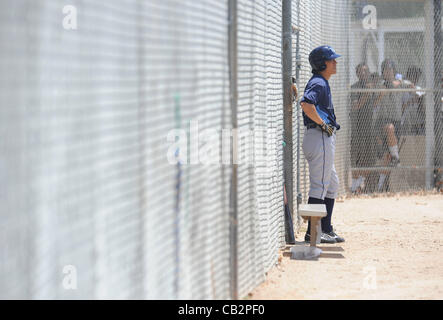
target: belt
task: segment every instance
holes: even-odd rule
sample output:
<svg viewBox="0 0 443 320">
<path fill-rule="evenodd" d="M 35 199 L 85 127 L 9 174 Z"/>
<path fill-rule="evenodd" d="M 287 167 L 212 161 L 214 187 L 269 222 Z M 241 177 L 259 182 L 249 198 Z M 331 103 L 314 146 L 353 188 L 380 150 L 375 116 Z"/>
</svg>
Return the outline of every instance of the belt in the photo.
<svg viewBox="0 0 443 320">
<path fill-rule="evenodd" d="M 307 129 L 316 128 L 320 128 L 321 130 L 321 128 L 318 124 L 314 123 L 310 123 L 306 125 Z"/>
<path fill-rule="evenodd" d="M 310 123 L 306 125 L 307 129 L 318 128 L 321 130 L 321 126 L 315 123 Z M 335 133 L 336 131 L 337 130 L 335 126 L 333 126 L 334 130 Z"/>
</svg>

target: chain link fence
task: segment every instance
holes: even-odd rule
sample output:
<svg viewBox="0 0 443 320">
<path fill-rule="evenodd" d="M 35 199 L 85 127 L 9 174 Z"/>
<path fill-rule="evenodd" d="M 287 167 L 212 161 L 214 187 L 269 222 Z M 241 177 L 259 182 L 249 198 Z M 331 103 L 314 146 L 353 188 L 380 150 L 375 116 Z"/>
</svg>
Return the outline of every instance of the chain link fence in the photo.
<svg viewBox="0 0 443 320">
<path fill-rule="evenodd" d="M 335 163 L 340 182 L 340 194 L 391 192 L 439 187 L 442 163 L 441 1 L 359 1 L 341 0 L 315 1 L 295 0 L 291 2 L 292 39 L 292 70 L 282 70 L 283 1 L 260 0 L 198 1 L 156 0 L 63 1 L 8 0 L 0 2 L 0 103 L 0 174 L 4 183 L 0 190 L 0 299 L 217 299 L 242 298 L 265 279 L 265 273 L 278 261 L 278 250 L 285 245 L 283 188 L 284 150 L 283 72 L 292 72 L 301 97 L 312 72 L 307 59 L 312 48 L 328 43 L 339 53 L 338 72 L 330 81 L 336 113 L 339 125 Z M 292 158 L 293 199 L 306 203 L 309 186 L 308 166 L 300 147 L 304 132 L 298 98 L 293 105 Z M 231 165 L 238 150 L 240 161 L 238 166 Z"/>
<path fill-rule="evenodd" d="M 37 1 L 1 1 L 1 131 L 1 174 L 4 182 L 1 193 L 0 210 L 2 215 L 0 261 L 0 297 L 37 299 L 122 298 L 174 299 L 179 298 L 229 298 L 229 292 L 229 166 L 170 164 L 167 157 L 171 143 L 166 139 L 172 130 L 183 130 L 185 139 L 195 127 L 189 123 L 194 120 L 200 132 L 209 128 L 221 130 L 229 119 L 229 99 L 227 3 L 218 1 Z"/>
<path fill-rule="evenodd" d="M 238 129 L 240 133 L 239 150 L 250 156 L 251 161 L 239 164 L 238 183 L 238 287 L 240 297 L 244 296 L 265 279 L 265 273 L 276 261 L 279 247 L 284 243 L 283 216 L 283 174 L 282 135 L 283 125 L 281 59 L 282 6 L 280 2 L 270 1 L 256 1 L 243 0 L 238 2 Z M 261 132 L 265 133 L 262 145 L 255 139 L 247 143 L 240 137 L 251 132 L 255 133 L 254 138 Z M 260 158 L 258 152 L 265 146 L 265 155 L 275 151 L 275 156 Z"/>
<path fill-rule="evenodd" d="M 349 36 L 351 86 L 348 105 L 351 167 L 349 191 L 355 193 L 394 192 L 411 190 L 430 189 L 438 185 L 438 173 L 441 169 L 442 137 L 441 122 L 442 118 L 441 89 L 441 1 L 394 1 L 376 2 L 372 6 L 363 1 L 355 1 L 352 6 Z"/>
</svg>

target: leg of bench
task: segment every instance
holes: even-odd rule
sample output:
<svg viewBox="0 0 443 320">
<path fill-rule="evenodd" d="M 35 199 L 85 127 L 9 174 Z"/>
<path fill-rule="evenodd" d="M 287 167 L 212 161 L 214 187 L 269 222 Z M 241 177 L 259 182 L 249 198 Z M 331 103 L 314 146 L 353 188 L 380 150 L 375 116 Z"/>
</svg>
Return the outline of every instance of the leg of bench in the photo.
<svg viewBox="0 0 443 320">
<path fill-rule="evenodd" d="M 316 247 L 317 231 L 317 226 L 320 219 L 321 218 L 315 217 L 311 217 L 310 232 L 310 246 L 312 247 Z"/>
</svg>

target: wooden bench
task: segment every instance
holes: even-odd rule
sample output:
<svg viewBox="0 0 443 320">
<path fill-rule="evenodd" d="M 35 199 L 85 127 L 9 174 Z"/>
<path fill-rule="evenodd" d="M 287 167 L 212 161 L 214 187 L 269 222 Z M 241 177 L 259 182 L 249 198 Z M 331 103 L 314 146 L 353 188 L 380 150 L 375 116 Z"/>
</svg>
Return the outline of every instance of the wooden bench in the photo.
<svg viewBox="0 0 443 320">
<path fill-rule="evenodd" d="M 319 226 L 320 220 L 327 215 L 326 206 L 325 204 L 305 204 L 299 206 L 299 215 L 305 220 L 310 220 L 311 223 L 310 228 L 310 247 L 316 247 L 318 233 L 317 232 L 317 226 Z M 321 226 L 320 229 L 321 231 Z"/>
</svg>

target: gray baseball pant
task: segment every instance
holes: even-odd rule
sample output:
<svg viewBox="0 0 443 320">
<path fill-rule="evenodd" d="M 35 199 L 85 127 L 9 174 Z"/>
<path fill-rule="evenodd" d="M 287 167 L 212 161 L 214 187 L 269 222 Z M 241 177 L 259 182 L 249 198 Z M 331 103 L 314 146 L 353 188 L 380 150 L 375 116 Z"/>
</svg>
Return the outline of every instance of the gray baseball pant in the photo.
<svg viewBox="0 0 443 320">
<path fill-rule="evenodd" d="M 319 128 L 305 129 L 302 147 L 305 157 L 308 162 L 310 183 L 309 197 L 311 197 L 324 200 L 325 197 L 335 199 L 338 192 L 339 180 L 335 169 L 334 162 L 336 138 L 335 132 L 330 138 L 329 136 Z"/>
</svg>

